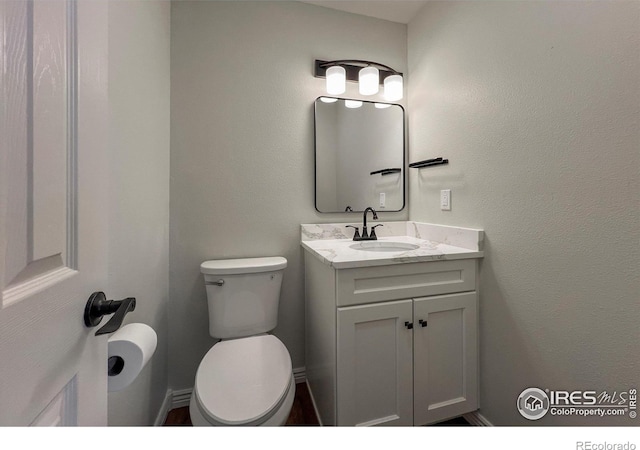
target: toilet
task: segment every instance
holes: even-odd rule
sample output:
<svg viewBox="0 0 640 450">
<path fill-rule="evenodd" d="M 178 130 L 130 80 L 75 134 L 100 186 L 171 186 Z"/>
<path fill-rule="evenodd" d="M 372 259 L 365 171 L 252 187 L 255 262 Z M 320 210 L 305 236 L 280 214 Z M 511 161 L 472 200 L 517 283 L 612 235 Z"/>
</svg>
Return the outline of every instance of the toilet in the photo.
<svg viewBox="0 0 640 450">
<path fill-rule="evenodd" d="M 189 407 L 192 424 L 198 426 L 279 426 L 285 423 L 289 415 L 295 394 L 295 383 L 290 356 L 287 349 L 279 339 L 268 333 L 276 327 L 282 277 L 288 261 L 282 257 L 265 257 L 240 259 L 204 261 L 201 265 L 207 291 L 210 335 L 220 340 L 206 353 L 198 368 Z"/>
</svg>

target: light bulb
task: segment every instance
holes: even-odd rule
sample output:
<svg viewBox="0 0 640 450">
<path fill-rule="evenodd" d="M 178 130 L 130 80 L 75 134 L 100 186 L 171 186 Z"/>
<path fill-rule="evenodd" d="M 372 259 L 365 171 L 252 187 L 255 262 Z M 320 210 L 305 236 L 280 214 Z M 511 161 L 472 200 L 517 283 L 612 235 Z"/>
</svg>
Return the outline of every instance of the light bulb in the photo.
<svg viewBox="0 0 640 450">
<path fill-rule="evenodd" d="M 363 102 L 362 101 L 350 100 L 345 100 L 345 106 L 348 108 L 358 108 L 362 106 L 363 104 Z"/>
<path fill-rule="evenodd" d="M 401 75 L 390 75 L 384 79 L 384 96 L 387 101 L 395 101 L 399 100 L 403 98 L 403 79 Z"/>
<path fill-rule="evenodd" d="M 362 68 L 359 72 L 359 93 L 362 95 L 373 95 L 379 92 L 379 71 L 377 68 L 370 66 Z"/>
<path fill-rule="evenodd" d="M 332 95 L 336 95 L 344 93 L 346 89 L 346 72 L 344 68 L 340 66 L 331 66 L 326 71 L 326 89 L 328 94 Z"/>
<path fill-rule="evenodd" d="M 332 103 L 337 102 L 338 99 L 337 98 L 325 97 L 320 97 L 320 100 L 324 103 Z"/>
<path fill-rule="evenodd" d="M 386 103 L 376 103 L 374 104 L 375 108 L 380 109 L 384 109 L 388 108 L 393 105 Z"/>
</svg>

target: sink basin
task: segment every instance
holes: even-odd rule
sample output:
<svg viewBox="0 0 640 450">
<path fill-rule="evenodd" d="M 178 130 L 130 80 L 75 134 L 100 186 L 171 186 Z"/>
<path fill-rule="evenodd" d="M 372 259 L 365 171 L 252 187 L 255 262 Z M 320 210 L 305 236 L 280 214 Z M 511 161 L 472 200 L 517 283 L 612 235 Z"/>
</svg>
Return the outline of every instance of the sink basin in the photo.
<svg viewBox="0 0 640 450">
<path fill-rule="evenodd" d="M 408 243 L 403 242 L 383 241 L 364 241 L 353 244 L 349 247 L 356 250 L 379 252 L 396 252 L 414 250 L 420 247 L 419 245 Z"/>
</svg>

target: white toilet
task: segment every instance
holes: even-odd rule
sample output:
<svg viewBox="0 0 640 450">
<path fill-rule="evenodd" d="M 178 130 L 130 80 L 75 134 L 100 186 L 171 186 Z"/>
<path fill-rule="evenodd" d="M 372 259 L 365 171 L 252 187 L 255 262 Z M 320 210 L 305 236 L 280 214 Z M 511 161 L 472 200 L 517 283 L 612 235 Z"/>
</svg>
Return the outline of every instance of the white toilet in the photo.
<svg viewBox="0 0 640 450">
<path fill-rule="evenodd" d="M 194 426 L 277 426 L 285 424 L 290 412 L 295 394 L 295 384 L 290 356 L 284 344 L 274 336 L 266 333 L 276 328 L 281 284 L 283 273 L 288 261 L 282 257 L 266 257 L 242 259 L 205 261 L 201 265 L 201 271 L 204 275 L 208 300 L 210 336 L 221 339 L 205 355 L 197 370 L 194 389 L 190 401 L 190 415 Z"/>
</svg>

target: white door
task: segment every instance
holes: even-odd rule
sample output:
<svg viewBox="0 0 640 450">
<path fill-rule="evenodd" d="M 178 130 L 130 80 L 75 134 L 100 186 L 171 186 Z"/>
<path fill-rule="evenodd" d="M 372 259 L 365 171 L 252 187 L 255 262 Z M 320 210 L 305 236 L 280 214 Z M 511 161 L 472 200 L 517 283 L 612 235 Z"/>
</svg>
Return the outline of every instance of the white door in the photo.
<svg viewBox="0 0 640 450">
<path fill-rule="evenodd" d="M 108 176 L 107 169 L 107 8 L 105 2 L 74 2 L 70 0 L 4 1 L 0 1 L 0 33 L 5 44 L 0 50 L 0 90 L 2 97 L 0 131 L 0 425 L 106 425 L 107 376 L 107 336 L 94 337 L 96 328 L 86 328 L 83 322 L 84 306 L 91 293 L 106 288 Z"/>
<path fill-rule="evenodd" d="M 434 423 L 473 411 L 478 408 L 478 383 L 477 292 L 462 293 L 414 299 L 414 319 L 415 323 L 414 340 L 414 420 L 416 426 Z"/>
<path fill-rule="evenodd" d="M 412 346 L 412 300 L 398 301 L 340 308 L 337 314 L 337 425 L 359 426 L 386 425 L 409 426 L 413 425 Z"/>
</svg>

